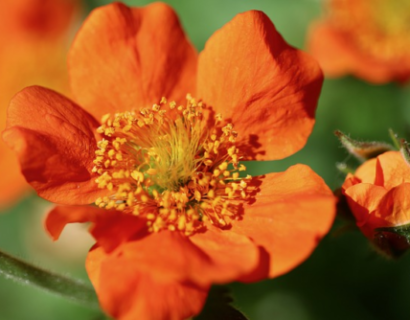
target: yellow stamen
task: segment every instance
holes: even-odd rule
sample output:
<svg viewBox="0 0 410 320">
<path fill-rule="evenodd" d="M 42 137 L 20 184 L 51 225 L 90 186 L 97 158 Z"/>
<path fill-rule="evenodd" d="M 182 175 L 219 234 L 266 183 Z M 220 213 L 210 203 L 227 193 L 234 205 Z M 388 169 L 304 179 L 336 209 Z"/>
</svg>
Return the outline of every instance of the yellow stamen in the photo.
<svg viewBox="0 0 410 320">
<path fill-rule="evenodd" d="M 187 235 L 194 233 L 207 222 L 221 228 L 229 227 L 231 219 L 239 218 L 239 202 L 248 197 L 252 188 L 248 187 L 250 178 L 241 179 L 238 172 L 246 170 L 245 166 L 238 163 L 242 156 L 235 143 L 238 134 L 230 123 L 224 125 L 222 116 L 218 114 L 215 118 L 215 126 L 209 129 L 203 123 L 203 110 L 208 107 L 202 102 L 195 100 L 191 95 L 187 95 L 186 107 L 178 106 L 174 101 L 169 102 L 164 98 L 150 108 L 145 108 L 138 112 L 128 112 L 103 116 L 101 127 L 96 130 L 105 137 L 98 143 L 98 148 L 94 162 L 95 166 L 92 171 L 99 175 L 96 181 L 99 188 L 105 188 L 111 192 L 111 196 L 96 199 L 95 204 L 102 208 L 120 210 L 146 219 L 148 231 L 155 232 L 163 230 L 180 231 Z"/>
</svg>

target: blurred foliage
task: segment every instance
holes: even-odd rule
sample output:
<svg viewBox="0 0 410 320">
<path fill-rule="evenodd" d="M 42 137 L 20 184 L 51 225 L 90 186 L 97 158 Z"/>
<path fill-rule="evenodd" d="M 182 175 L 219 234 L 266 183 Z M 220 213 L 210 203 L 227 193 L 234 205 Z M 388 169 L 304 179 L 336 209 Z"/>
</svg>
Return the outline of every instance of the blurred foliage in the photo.
<svg viewBox="0 0 410 320">
<path fill-rule="evenodd" d="M 375 253 L 363 235 L 355 230 L 340 234 L 332 231 L 322 242 L 314 253 L 304 264 L 282 277 L 254 284 L 232 284 L 234 304 L 252 320 L 282 320 L 359 319 L 363 320 L 384 319 L 404 319 L 408 317 L 408 292 L 410 288 L 410 277 L 407 270 L 410 266 L 408 254 L 398 261 L 386 260 Z M 370 141 L 374 140 L 390 142 L 387 129 L 391 128 L 402 137 L 409 138 L 410 109 L 410 89 L 395 84 L 381 85 L 371 85 L 351 77 L 325 81 L 317 113 L 316 126 L 305 148 L 287 159 L 250 166 L 253 175 L 284 170 L 295 163 L 304 163 L 310 166 L 334 189 L 340 186 L 345 176 L 337 171 L 335 163 L 348 161 L 353 167 L 359 163 L 346 153 L 341 147 L 333 132 L 338 129 L 355 138 Z M 201 50 L 212 33 L 231 19 L 235 14 L 251 9 L 262 10 L 270 17 L 286 40 L 296 47 L 303 48 L 309 23 L 320 15 L 320 0 L 222 0 L 168 0 L 170 4 L 176 9 L 189 36 L 196 47 Z M 58 320 L 94 320 L 103 319 L 98 313 L 32 288 L 18 285 L 0 277 L 0 320 L 22 320 L 29 319 Z M 0 215 L 0 247 L 7 252 L 29 260 L 43 267 L 86 279 L 83 260 L 79 259 L 76 264 L 67 264 L 54 257 L 44 260 L 44 252 L 29 250 L 26 237 L 27 229 L 42 227 L 29 220 L 38 201 L 34 194 Z M 109 0 L 87 0 L 86 7 L 90 10 L 96 6 L 106 4 Z M 127 0 L 126 4 L 140 6 L 151 1 Z M 337 221 L 334 230 L 342 225 L 342 221 Z"/>
</svg>

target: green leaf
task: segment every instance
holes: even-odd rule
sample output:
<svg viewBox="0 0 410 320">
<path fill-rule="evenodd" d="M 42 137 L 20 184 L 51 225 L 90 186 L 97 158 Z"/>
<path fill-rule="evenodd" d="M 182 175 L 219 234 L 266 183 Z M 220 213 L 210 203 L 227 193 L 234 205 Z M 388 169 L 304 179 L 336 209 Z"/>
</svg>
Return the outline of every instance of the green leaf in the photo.
<svg viewBox="0 0 410 320">
<path fill-rule="evenodd" d="M 249 320 L 241 312 L 234 308 L 231 304 L 233 300 L 229 293 L 229 289 L 225 287 L 219 286 L 213 286 L 210 291 L 206 302 L 201 314 L 194 318 L 196 320 Z"/>
<path fill-rule="evenodd" d="M 93 309 L 100 310 L 99 303 L 93 288 L 89 285 L 77 279 L 73 279 L 65 276 L 50 272 L 32 265 L 5 253 L 0 251 L 0 275 L 3 275 L 5 278 L 13 280 L 24 285 L 33 286 L 65 298 Z"/>
<path fill-rule="evenodd" d="M 384 152 L 394 150 L 393 146 L 389 144 L 382 142 L 375 141 L 367 142 L 355 140 L 340 131 L 336 130 L 335 134 L 338 138 L 347 151 L 358 159 L 362 161 L 376 157 Z"/>
</svg>

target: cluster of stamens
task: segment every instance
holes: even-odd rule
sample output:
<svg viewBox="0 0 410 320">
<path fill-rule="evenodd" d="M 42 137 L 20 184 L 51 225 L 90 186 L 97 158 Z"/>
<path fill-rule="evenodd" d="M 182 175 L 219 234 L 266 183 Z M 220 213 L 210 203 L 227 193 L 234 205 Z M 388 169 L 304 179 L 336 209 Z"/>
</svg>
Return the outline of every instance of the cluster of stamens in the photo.
<svg viewBox="0 0 410 320">
<path fill-rule="evenodd" d="M 159 103 L 138 112 L 129 112 L 105 115 L 102 119 L 102 124 L 97 131 L 104 137 L 98 144 L 93 171 L 99 175 L 96 181 L 99 188 L 107 189 L 111 195 L 96 199 L 95 204 L 101 208 L 125 211 L 147 219 L 148 228 L 152 233 L 165 229 L 173 231 L 178 230 L 190 235 L 208 223 L 223 228 L 230 226 L 230 219 L 239 219 L 241 202 L 249 197 L 253 187 L 248 186 L 251 176 L 240 177 L 240 172 L 246 170 L 245 166 L 239 163 L 241 156 L 236 145 L 237 134 L 231 123 L 223 124 L 221 115 L 216 115 L 211 129 L 207 128 L 202 112 L 208 107 L 203 103 L 187 95 L 187 102 L 185 106 L 179 106 L 174 102 L 169 102 L 163 97 Z"/>
</svg>

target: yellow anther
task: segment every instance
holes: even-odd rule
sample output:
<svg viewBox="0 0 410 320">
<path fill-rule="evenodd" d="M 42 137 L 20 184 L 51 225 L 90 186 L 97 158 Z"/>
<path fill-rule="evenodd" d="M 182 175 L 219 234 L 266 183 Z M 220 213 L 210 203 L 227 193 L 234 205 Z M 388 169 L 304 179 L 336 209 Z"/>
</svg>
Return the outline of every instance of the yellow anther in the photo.
<svg viewBox="0 0 410 320">
<path fill-rule="evenodd" d="M 226 162 L 224 162 L 219 165 L 219 169 L 222 171 L 226 170 L 228 166 L 228 163 Z"/>
<path fill-rule="evenodd" d="M 152 192 L 154 199 L 158 199 L 159 198 L 159 194 L 157 190 L 155 188 Z"/>
<path fill-rule="evenodd" d="M 127 201 L 127 205 L 131 207 L 134 201 L 134 195 L 131 193 L 129 193 Z"/>
<path fill-rule="evenodd" d="M 143 173 L 139 172 L 141 171 L 134 170 L 131 174 L 131 177 L 137 181 L 140 182 L 140 183 L 144 181 L 144 177 Z"/>
<path fill-rule="evenodd" d="M 209 204 L 206 202 L 202 202 L 200 205 L 201 208 L 206 210 L 207 209 L 209 208 Z"/>
<path fill-rule="evenodd" d="M 209 190 L 207 194 L 208 198 L 212 199 L 216 196 L 215 195 L 214 189 L 210 189 L 212 190 Z"/>
<path fill-rule="evenodd" d="M 126 205 L 127 204 L 123 203 L 119 205 L 116 207 L 117 210 L 122 211 L 125 209 Z"/>
<path fill-rule="evenodd" d="M 135 206 L 133 210 L 133 214 L 138 216 L 140 214 L 140 210 L 139 206 Z"/>
<path fill-rule="evenodd" d="M 107 121 L 111 116 L 111 114 L 107 114 L 103 115 L 101 119 L 101 123 L 105 124 Z"/>
<path fill-rule="evenodd" d="M 185 216 L 180 216 L 178 220 L 178 228 L 179 230 L 183 230 L 185 227 L 186 221 Z"/>
<path fill-rule="evenodd" d="M 105 132 L 105 127 L 101 126 L 97 128 L 96 132 L 101 134 Z"/>
<path fill-rule="evenodd" d="M 118 150 L 120 149 L 120 143 L 117 141 L 113 141 L 113 143 L 112 143 L 115 149 Z"/>
<path fill-rule="evenodd" d="M 110 209 L 114 208 L 116 204 L 114 200 L 112 200 L 108 202 L 105 207 L 106 209 Z"/>
<path fill-rule="evenodd" d="M 195 200 L 199 202 L 200 200 L 201 202 L 201 197 L 202 197 L 200 192 L 197 190 L 195 190 L 194 195 Z"/>
<path fill-rule="evenodd" d="M 129 124 L 129 125 L 124 126 L 122 130 L 124 132 L 128 132 L 132 129 L 132 125 Z"/>
<path fill-rule="evenodd" d="M 228 149 L 228 153 L 231 157 L 235 154 L 236 150 L 236 148 L 237 147 L 233 146 L 229 148 Z"/>
<path fill-rule="evenodd" d="M 146 174 L 153 175 L 157 174 L 157 170 L 152 168 L 148 169 L 146 172 L 148 173 Z"/>
</svg>

